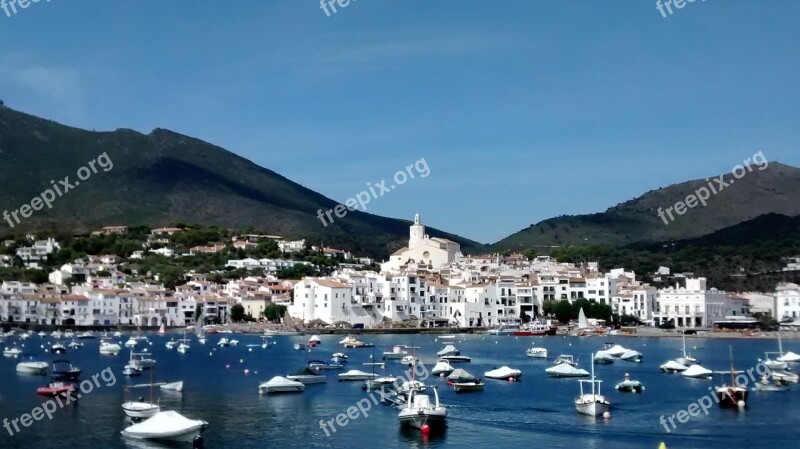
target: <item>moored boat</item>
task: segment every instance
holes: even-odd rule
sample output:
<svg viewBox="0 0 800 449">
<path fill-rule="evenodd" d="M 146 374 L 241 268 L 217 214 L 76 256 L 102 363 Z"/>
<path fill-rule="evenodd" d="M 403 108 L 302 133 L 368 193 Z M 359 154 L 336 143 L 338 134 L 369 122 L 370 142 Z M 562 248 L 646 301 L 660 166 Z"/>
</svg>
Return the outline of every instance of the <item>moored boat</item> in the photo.
<svg viewBox="0 0 800 449">
<path fill-rule="evenodd" d="M 428 395 L 411 393 L 407 402 L 401 409 L 398 415 L 398 420 L 402 426 L 408 426 L 422 430 L 434 428 L 441 428 L 446 425 L 447 413 L 446 407 L 442 406 L 439 400 L 438 392 L 434 387 L 435 403 L 432 405 Z"/>
<path fill-rule="evenodd" d="M 520 380 L 522 373 L 520 370 L 511 368 L 507 366 L 503 366 L 483 373 L 486 378 L 502 380 Z"/>
<path fill-rule="evenodd" d="M 259 385 L 259 393 L 262 394 L 291 393 L 299 393 L 304 391 L 305 386 L 302 382 L 291 380 L 281 376 L 276 376 L 269 380 Z"/>
<path fill-rule="evenodd" d="M 580 390 L 580 395 L 575 398 L 574 402 L 577 412 L 585 415 L 594 416 L 604 415 L 608 410 L 610 406 L 610 402 L 601 393 L 601 380 L 597 380 L 594 373 L 594 364 L 592 364 L 591 380 L 579 380 Z M 591 386 L 591 393 L 584 393 L 583 385 L 588 382 Z"/>
<path fill-rule="evenodd" d="M 124 437 L 135 439 L 193 442 L 209 424 L 205 421 L 189 419 L 173 411 L 166 411 L 162 412 L 158 412 L 145 421 L 132 425 L 121 432 Z"/>
<path fill-rule="evenodd" d="M 616 384 L 615 389 L 621 392 L 627 392 L 640 393 L 644 391 L 645 389 L 644 385 L 638 380 L 632 380 L 629 373 L 625 373 L 624 379 L 621 383 Z"/>
<path fill-rule="evenodd" d="M 526 352 L 527 357 L 545 359 L 548 357 L 548 351 L 546 348 L 538 347 L 531 347 L 533 348 L 529 348 Z"/>
<path fill-rule="evenodd" d="M 38 395 L 47 396 L 56 396 L 68 394 L 76 390 L 76 386 L 73 384 L 61 382 L 51 382 L 46 386 L 38 388 L 36 391 Z"/>
</svg>

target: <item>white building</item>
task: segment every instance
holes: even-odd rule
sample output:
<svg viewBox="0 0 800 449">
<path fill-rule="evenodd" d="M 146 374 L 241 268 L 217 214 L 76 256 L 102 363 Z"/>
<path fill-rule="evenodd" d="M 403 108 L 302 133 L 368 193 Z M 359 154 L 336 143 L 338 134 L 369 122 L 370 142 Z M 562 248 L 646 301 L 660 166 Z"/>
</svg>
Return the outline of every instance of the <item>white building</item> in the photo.
<svg viewBox="0 0 800 449">
<path fill-rule="evenodd" d="M 290 241 L 281 240 L 277 242 L 279 248 L 281 252 L 288 253 L 301 252 L 305 247 L 305 239 L 300 239 L 302 240 Z"/>
<path fill-rule="evenodd" d="M 713 289 L 706 289 L 706 278 L 686 278 L 686 287 L 674 286 L 658 291 L 658 307 L 654 315 L 654 321 L 656 325 L 667 323 L 674 320 L 675 326 L 679 328 L 710 328 L 716 322 L 731 316 L 742 316 L 742 310 L 738 306 L 739 301 L 735 301 L 724 292 Z"/>
<path fill-rule="evenodd" d="M 402 248 L 391 255 L 388 261 L 381 264 L 381 272 L 399 271 L 402 266 L 411 263 L 428 266 L 432 268 L 440 268 L 453 263 L 462 256 L 459 244 L 450 240 L 441 238 L 431 238 L 425 234 L 425 226 L 421 224 L 419 214 L 416 214 L 414 223 L 410 228 L 410 234 L 408 247 Z"/>
<path fill-rule="evenodd" d="M 782 283 L 777 286 L 776 291 L 776 319 L 780 321 L 787 321 L 800 322 L 800 286 L 793 283 Z"/>
<path fill-rule="evenodd" d="M 322 278 L 305 278 L 294 286 L 294 304 L 288 308 L 289 315 L 294 319 L 306 322 L 318 319 L 330 324 L 341 321 L 346 321 L 352 324 L 362 324 L 366 327 L 373 324 L 366 315 L 354 316 L 351 306 L 352 296 L 351 286 L 332 279 Z"/>
</svg>

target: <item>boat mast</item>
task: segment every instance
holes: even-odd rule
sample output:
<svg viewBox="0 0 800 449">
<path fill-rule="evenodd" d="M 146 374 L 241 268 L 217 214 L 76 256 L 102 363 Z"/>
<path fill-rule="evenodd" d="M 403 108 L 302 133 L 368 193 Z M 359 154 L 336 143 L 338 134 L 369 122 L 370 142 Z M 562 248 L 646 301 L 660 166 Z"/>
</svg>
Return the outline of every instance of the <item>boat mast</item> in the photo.
<svg viewBox="0 0 800 449">
<path fill-rule="evenodd" d="M 735 377 L 733 360 L 732 353 L 732 346 L 729 345 L 729 355 L 730 359 L 731 375 L 731 385 L 735 387 L 737 386 L 736 384 Z"/>
</svg>

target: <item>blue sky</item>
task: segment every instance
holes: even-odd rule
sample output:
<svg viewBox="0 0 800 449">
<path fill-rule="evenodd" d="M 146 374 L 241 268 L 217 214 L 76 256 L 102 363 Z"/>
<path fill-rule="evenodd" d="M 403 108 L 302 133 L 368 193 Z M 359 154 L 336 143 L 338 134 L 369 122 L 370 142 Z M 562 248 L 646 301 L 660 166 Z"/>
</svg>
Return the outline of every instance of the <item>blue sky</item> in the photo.
<svg viewBox="0 0 800 449">
<path fill-rule="evenodd" d="M 9 17 L 0 9 L 0 97 L 13 108 L 75 126 L 94 130 L 167 128 L 215 143 L 340 202 L 424 156 L 432 172 L 427 178 L 414 180 L 369 204 L 369 212 L 410 220 L 418 211 L 426 224 L 484 242 L 493 242 L 535 222 L 557 215 L 596 212 L 660 186 L 726 172 L 760 149 L 771 159 L 800 167 L 800 26 L 800 1 L 697 0 L 664 19 L 652 0 L 586 1 L 470 1 L 357 0 L 327 18 L 316 0 L 169 1 L 43 0 Z"/>
</svg>

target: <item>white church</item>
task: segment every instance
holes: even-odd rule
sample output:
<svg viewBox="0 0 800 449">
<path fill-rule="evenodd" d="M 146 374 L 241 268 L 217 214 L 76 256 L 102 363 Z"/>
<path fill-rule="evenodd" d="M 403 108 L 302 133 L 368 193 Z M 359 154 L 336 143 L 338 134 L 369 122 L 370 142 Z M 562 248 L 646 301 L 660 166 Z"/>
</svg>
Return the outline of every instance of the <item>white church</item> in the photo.
<svg viewBox="0 0 800 449">
<path fill-rule="evenodd" d="M 381 272 L 400 271 L 401 267 L 409 264 L 428 265 L 434 268 L 440 268 L 454 262 L 462 256 L 459 244 L 450 240 L 442 238 L 431 238 L 425 234 L 425 226 L 421 224 L 419 214 L 415 214 L 414 225 L 410 226 L 409 245 L 400 249 L 391 255 L 388 261 L 381 264 Z"/>
</svg>

